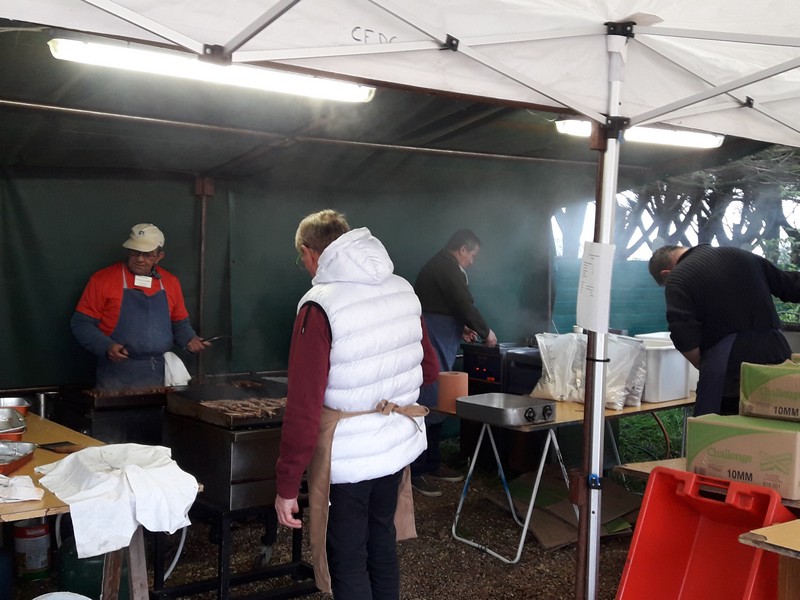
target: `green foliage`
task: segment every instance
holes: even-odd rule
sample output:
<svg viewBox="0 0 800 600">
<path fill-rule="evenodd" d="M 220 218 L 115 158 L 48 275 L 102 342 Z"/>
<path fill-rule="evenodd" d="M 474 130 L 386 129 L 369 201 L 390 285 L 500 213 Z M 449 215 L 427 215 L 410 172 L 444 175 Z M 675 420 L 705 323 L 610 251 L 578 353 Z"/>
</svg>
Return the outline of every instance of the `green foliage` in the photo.
<svg viewBox="0 0 800 600">
<path fill-rule="evenodd" d="M 652 461 L 678 457 L 682 456 L 683 426 L 684 409 L 679 408 L 651 413 L 631 416 L 620 420 L 618 444 L 622 463 Z"/>
<path fill-rule="evenodd" d="M 677 408 L 645 414 L 635 415 L 620 419 L 618 441 L 621 463 L 647 462 L 682 457 L 684 408 Z M 608 474 L 619 484 L 636 493 L 644 493 L 647 480 L 629 476 L 625 477 L 613 470 Z"/>
<path fill-rule="evenodd" d="M 763 240 L 761 243 L 765 256 L 780 268 L 789 271 L 796 271 L 800 270 L 797 264 L 800 253 L 800 241 L 793 239 L 775 239 L 771 240 Z M 777 310 L 780 320 L 787 323 L 796 323 L 800 322 L 800 304 L 790 303 L 784 302 L 777 298 L 772 297 Z"/>
</svg>

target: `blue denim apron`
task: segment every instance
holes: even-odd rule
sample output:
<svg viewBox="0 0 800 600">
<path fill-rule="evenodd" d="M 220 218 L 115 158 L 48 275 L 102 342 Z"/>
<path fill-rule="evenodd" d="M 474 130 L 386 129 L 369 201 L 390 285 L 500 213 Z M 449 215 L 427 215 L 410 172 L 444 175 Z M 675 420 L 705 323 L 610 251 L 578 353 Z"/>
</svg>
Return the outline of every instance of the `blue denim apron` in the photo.
<svg viewBox="0 0 800 600">
<path fill-rule="evenodd" d="M 430 339 L 439 361 L 441 371 L 448 371 L 452 370 L 462 338 L 464 325 L 461 320 L 453 316 L 423 312 L 423 317 Z M 425 385 L 421 387 L 418 403 L 429 408 L 436 408 L 438 401 L 438 382 L 430 385 Z M 425 418 L 427 424 L 436 424 L 445 421 L 446 415 L 440 413 L 432 412 Z"/>
<path fill-rule="evenodd" d="M 123 293 L 118 323 L 110 336 L 114 341 L 123 345 L 129 353 L 129 359 L 116 363 L 103 356 L 97 360 L 96 387 L 103 390 L 118 390 L 126 388 L 150 388 L 163 386 L 165 368 L 163 354 L 171 349 L 173 344 L 173 334 L 167 295 L 161 280 L 154 278 L 162 288 L 150 297 L 135 288 L 128 288 L 123 265 L 122 277 Z"/>
<path fill-rule="evenodd" d="M 737 337 L 737 333 L 730 333 L 712 347 L 702 353 L 700 363 L 699 376 L 696 393 L 696 400 L 694 412 L 694 416 L 698 416 L 712 413 L 716 414 L 720 413 L 728 362 L 732 346 Z"/>
</svg>

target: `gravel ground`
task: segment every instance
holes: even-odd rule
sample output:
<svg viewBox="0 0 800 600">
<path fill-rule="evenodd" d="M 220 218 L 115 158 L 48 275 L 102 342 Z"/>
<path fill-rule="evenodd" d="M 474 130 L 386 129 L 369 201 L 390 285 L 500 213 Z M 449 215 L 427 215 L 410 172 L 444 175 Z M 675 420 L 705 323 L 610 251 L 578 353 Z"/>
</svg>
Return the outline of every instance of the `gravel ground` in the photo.
<svg viewBox="0 0 800 600">
<path fill-rule="evenodd" d="M 535 599 L 550 600 L 571 599 L 575 597 L 576 553 L 574 545 L 554 550 L 545 550 L 531 533 L 527 536 L 520 562 L 514 565 L 506 565 L 496 558 L 454 539 L 451 534 L 451 528 L 463 483 L 442 483 L 443 497 L 428 498 L 415 494 L 418 538 L 399 543 L 402 600 L 431 600 L 443 598 L 465 600 Z M 497 491 L 488 478 L 475 477 L 459 525 L 459 535 L 483 542 L 504 556 L 515 556 L 520 530 L 512 519 L 510 513 L 488 497 Z M 168 582 L 168 586 L 210 578 L 215 574 L 217 547 L 209 541 L 209 525 L 198 522 L 189 528 L 184 551 Z M 598 600 L 614 599 L 628 550 L 630 535 L 601 539 Z M 257 522 L 235 524 L 231 569 L 235 574 L 251 569 L 259 547 L 263 527 Z M 56 576 L 37 582 L 17 582 L 16 600 L 30 600 L 38 595 L 58 589 Z M 281 528 L 271 564 L 289 562 L 290 539 L 288 530 Z M 238 597 L 292 582 L 286 579 L 234 587 L 231 597 Z M 216 594 L 209 592 L 189 597 L 199 600 L 216 598 Z M 177 533 L 169 539 L 170 556 L 179 539 Z M 331 599 L 326 594 L 316 593 L 306 597 L 314 600 Z M 304 559 L 311 561 L 306 547 Z"/>
</svg>

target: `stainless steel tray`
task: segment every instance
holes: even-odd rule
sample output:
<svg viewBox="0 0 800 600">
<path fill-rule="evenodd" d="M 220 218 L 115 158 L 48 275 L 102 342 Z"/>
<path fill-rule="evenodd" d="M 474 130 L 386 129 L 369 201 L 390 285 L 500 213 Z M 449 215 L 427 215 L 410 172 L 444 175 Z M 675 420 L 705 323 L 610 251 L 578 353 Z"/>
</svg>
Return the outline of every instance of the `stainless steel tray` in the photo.
<svg viewBox="0 0 800 600">
<path fill-rule="evenodd" d="M 34 443 L 0 441 L 0 474 L 4 475 L 14 471 L 31 460 L 36 447 Z"/>
<path fill-rule="evenodd" d="M 19 397 L 0 397 L 0 407 L 5 408 L 13 408 L 23 416 L 27 414 L 30 404 L 25 398 Z"/>
<path fill-rule="evenodd" d="M 21 432 L 25 430 L 26 426 L 26 422 L 24 418 L 15 408 L 0 408 L 0 434 Z"/>
<path fill-rule="evenodd" d="M 515 427 L 552 422 L 555 418 L 555 408 L 554 401 L 527 396 L 503 393 L 487 393 L 456 398 L 456 413 L 459 417 L 498 426 Z"/>
</svg>

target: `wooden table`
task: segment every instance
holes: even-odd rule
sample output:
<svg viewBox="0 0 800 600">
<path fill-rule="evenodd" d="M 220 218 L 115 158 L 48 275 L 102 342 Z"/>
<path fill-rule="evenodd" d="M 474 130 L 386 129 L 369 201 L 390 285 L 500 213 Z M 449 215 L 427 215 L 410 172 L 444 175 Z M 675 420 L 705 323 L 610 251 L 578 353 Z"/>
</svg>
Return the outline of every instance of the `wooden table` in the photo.
<svg viewBox="0 0 800 600">
<path fill-rule="evenodd" d="M 686 464 L 687 460 L 685 456 L 676 458 L 622 464 L 614 467 L 614 471 L 624 475 L 628 475 L 646 480 L 654 468 L 660 466 L 683 471 L 687 470 Z"/>
<path fill-rule="evenodd" d="M 123 558 L 127 557 L 128 563 L 130 600 L 147 600 L 149 596 L 143 534 L 142 528 L 138 527 L 128 547 L 106 554 L 104 561 L 102 596 L 103 600 L 118 600 Z M 26 417 L 26 431 L 21 438 L 23 442 L 41 444 L 66 441 L 85 447 L 104 445 L 100 441 L 29 412 Z M 0 503 L 0 522 L 11 522 L 27 519 L 40 518 L 69 512 L 69 506 L 60 500 L 51 492 L 44 487 L 44 495 L 41 500 L 35 501 Z M 33 470 L 38 466 L 52 463 L 64 458 L 66 455 L 39 448 L 35 448 L 33 460 L 7 476 L 29 475 L 37 486 L 42 487 L 39 483 L 41 476 Z"/>
<path fill-rule="evenodd" d="M 680 457 L 678 458 L 622 464 L 614 467 L 614 470 L 622 474 L 641 478 L 647 480 L 650 474 L 654 468 L 660 466 L 684 471 L 688 471 L 686 457 Z M 782 498 L 781 503 L 785 506 L 795 509 L 800 509 L 800 500 L 795 500 Z"/>
<path fill-rule="evenodd" d="M 778 583 L 778 593 L 777 600 L 793 600 L 797 598 L 798 590 L 800 590 L 800 520 L 795 520 L 754 530 L 740 535 L 738 540 L 744 544 L 779 554 Z"/>
<path fill-rule="evenodd" d="M 493 436 L 490 424 L 484 422 L 480 431 L 451 530 L 453 537 L 457 540 L 482 550 L 508 564 L 519 562 L 545 464 L 550 448 L 554 450 L 566 485 L 569 487 L 569 478 L 557 440 L 555 430 L 562 426 L 580 424 L 584 421 L 584 404 L 572 402 L 555 402 L 555 418 L 551 421 L 504 428 L 516 431 L 525 432 L 547 431 L 547 437 L 536 475 L 524 523 L 518 518 Z M 484 437 L 488 437 L 493 450 L 500 477 L 514 520 L 522 530 L 515 558 L 507 558 L 490 549 L 485 545 L 463 537 L 457 533 L 457 527 Z M 693 392 L 689 397 L 670 401 L 655 403 L 644 403 L 635 407 L 626 407 L 621 410 L 604 410 L 604 417 L 607 426 L 609 420 L 629 416 L 645 414 L 676 408 L 684 408 L 684 440 L 686 428 L 686 410 L 695 404 L 695 396 Z M 616 453 L 616 442 L 613 446 Z"/>
<path fill-rule="evenodd" d="M 562 426 L 582 423 L 584 418 L 584 403 L 555 401 L 556 413 L 553 420 L 545 423 L 535 423 L 507 428 L 512 430 L 525 432 L 546 430 Z M 695 395 L 693 391 L 688 397 L 669 401 L 654 403 L 642 403 L 638 406 L 627 406 L 620 410 L 605 409 L 604 414 L 605 419 L 611 419 L 634 415 L 647 414 L 674 408 L 689 408 L 695 405 Z M 456 411 L 447 411 L 435 409 L 438 413 L 454 416 L 458 416 Z"/>
<path fill-rule="evenodd" d="M 26 417 L 27 430 L 22 437 L 23 442 L 42 444 L 54 442 L 67 441 L 86 447 L 102 445 L 100 441 L 43 418 L 29 412 Z M 9 522 L 50 516 L 69 512 L 69 507 L 44 487 L 44 495 L 41 500 L 9 503 L 0 503 L 0 522 Z M 40 475 L 34 471 L 35 467 L 55 462 L 64 458 L 65 455 L 38 448 L 34 452 L 33 460 L 8 475 L 13 476 L 27 475 L 31 477 L 35 484 L 39 486 Z"/>
</svg>

